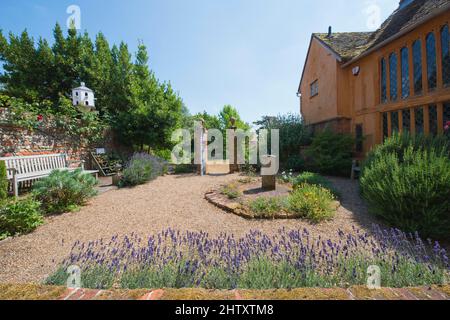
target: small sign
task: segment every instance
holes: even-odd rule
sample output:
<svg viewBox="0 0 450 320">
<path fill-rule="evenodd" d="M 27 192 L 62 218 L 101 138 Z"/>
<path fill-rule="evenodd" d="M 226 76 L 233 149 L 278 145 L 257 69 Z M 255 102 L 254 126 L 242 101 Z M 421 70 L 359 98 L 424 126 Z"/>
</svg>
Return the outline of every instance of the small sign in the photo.
<svg viewBox="0 0 450 320">
<path fill-rule="evenodd" d="M 105 148 L 96 148 L 96 154 L 100 154 L 98 155 L 102 154 L 105 154 L 106 153 Z"/>
</svg>

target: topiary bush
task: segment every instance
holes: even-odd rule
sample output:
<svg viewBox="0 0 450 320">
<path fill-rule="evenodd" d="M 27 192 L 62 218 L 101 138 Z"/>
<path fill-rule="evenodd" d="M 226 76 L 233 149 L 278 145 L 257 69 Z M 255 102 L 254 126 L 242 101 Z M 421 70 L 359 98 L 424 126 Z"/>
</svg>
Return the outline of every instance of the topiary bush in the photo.
<svg viewBox="0 0 450 320">
<path fill-rule="evenodd" d="M 4 161 L 0 161 L 0 203 L 8 198 L 8 183 L 7 174 L 6 165 Z"/>
<path fill-rule="evenodd" d="M 305 218 L 314 223 L 318 223 L 324 221 L 332 219 L 334 216 L 335 211 L 332 206 L 334 199 L 333 195 L 329 190 L 317 185 L 312 185 L 305 183 L 297 187 L 288 198 L 289 210 L 294 213 L 300 218 Z"/>
<path fill-rule="evenodd" d="M 122 187 L 130 187 L 140 185 L 145 183 L 165 173 L 167 167 L 165 161 L 160 158 L 150 155 L 146 153 L 136 153 L 131 157 L 126 166 L 122 174 L 122 177 L 119 186 Z"/>
<path fill-rule="evenodd" d="M 339 176 L 346 176 L 350 175 L 352 164 L 352 153 L 354 145 L 354 138 L 348 134 L 341 134 L 335 133 L 329 129 L 325 129 L 324 131 L 320 132 L 315 135 L 309 148 L 304 152 L 308 160 L 306 166 L 312 171 L 324 174 Z"/>
<path fill-rule="evenodd" d="M 10 236 L 14 236 L 31 232 L 44 222 L 40 207 L 42 205 L 31 198 L 23 200 L 17 201 L 0 205 L 0 240 Z"/>
<path fill-rule="evenodd" d="M 410 232 L 418 231 L 425 236 L 448 236 L 450 232 L 450 160 L 448 152 L 448 146 L 443 142 L 442 137 L 432 138 L 401 136 L 396 136 L 389 139 L 382 145 L 372 151 L 363 167 L 360 183 L 363 197 L 367 200 L 370 211 L 394 226 Z"/>
<path fill-rule="evenodd" d="M 46 214 L 58 214 L 73 210 L 82 205 L 90 198 L 98 193 L 95 188 L 97 183 L 96 179 L 92 176 L 83 172 L 80 168 L 72 172 L 65 170 L 55 170 L 47 177 L 36 182 L 33 188 L 33 194 L 36 199 L 42 203 L 42 208 Z"/>
</svg>

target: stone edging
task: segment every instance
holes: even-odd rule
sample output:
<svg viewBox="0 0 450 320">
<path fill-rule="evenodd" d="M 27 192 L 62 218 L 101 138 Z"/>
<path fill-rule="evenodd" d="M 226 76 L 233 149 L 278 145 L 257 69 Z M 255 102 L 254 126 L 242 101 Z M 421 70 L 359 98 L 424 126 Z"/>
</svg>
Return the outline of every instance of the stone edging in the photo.
<svg viewBox="0 0 450 320">
<path fill-rule="evenodd" d="M 269 220 L 273 219 L 280 220 L 295 220 L 300 218 L 293 216 L 291 216 L 283 212 L 279 213 L 275 213 L 272 219 L 260 217 L 255 217 L 253 213 L 244 205 L 238 202 L 232 201 L 226 198 L 226 196 L 222 195 L 219 190 L 209 190 L 205 195 L 205 199 L 210 203 L 216 206 L 221 209 L 234 214 L 241 217 L 249 220 L 253 219 L 264 220 Z M 336 210 L 341 206 L 340 202 L 334 200 L 333 205 L 333 209 Z"/>
<path fill-rule="evenodd" d="M 371 290 L 363 286 L 357 286 L 346 289 L 340 288 L 321 289 L 317 288 L 303 288 L 288 290 L 231 290 L 181 289 L 164 289 L 148 290 L 144 289 L 134 290 L 117 290 L 70 289 L 63 287 L 49 286 L 33 284 L 0 284 L 0 300 L 149 300 L 266 300 L 450 300 L 450 285 L 409 288 L 384 288 L 376 290 Z"/>
</svg>

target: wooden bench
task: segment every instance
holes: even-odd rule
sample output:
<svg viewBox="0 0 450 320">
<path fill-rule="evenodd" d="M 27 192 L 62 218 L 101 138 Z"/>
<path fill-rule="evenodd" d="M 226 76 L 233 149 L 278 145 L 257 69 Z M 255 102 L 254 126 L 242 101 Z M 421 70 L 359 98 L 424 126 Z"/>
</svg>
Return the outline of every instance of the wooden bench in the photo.
<svg viewBox="0 0 450 320">
<path fill-rule="evenodd" d="M 84 170 L 84 162 L 82 161 L 79 168 L 71 168 L 70 166 L 73 162 L 68 160 L 68 156 L 65 154 L 52 154 L 48 155 L 24 156 L 0 158 L 0 160 L 5 162 L 7 170 L 7 177 L 11 184 L 15 197 L 18 197 L 19 183 L 30 182 L 49 176 L 53 170 L 63 170 L 74 171 L 80 168 L 85 172 L 89 174 L 93 174 L 98 180 L 98 171 L 93 170 L 88 172 Z"/>
</svg>

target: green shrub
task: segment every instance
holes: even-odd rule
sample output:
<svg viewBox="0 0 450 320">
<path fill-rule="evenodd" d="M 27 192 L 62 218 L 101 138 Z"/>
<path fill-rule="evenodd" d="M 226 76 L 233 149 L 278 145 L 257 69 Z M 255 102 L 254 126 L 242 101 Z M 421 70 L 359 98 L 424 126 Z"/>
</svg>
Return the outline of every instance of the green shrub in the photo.
<svg viewBox="0 0 450 320">
<path fill-rule="evenodd" d="M 55 170 L 47 177 L 36 182 L 33 189 L 33 193 L 36 199 L 42 203 L 42 207 L 45 213 L 50 214 L 58 214 L 73 210 L 82 205 L 91 197 L 97 194 L 95 187 L 97 183 L 96 179 L 92 176 L 83 172 L 80 168 L 72 172 L 65 170 Z"/>
<path fill-rule="evenodd" d="M 40 203 L 30 198 L 28 199 L 3 204 L 0 208 L 0 239 L 21 234 L 29 233 L 35 229 L 40 225 L 43 224 L 43 217 L 40 210 Z"/>
<path fill-rule="evenodd" d="M 192 173 L 194 172 L 194 168 L 193 165 L 189 164 L 179 164 L 181 165 L 176 165 L 174 169 L 174 173 L 177 174 L 183 174 Z"/>
<path fill-rule="evenodd" d="M 298 172 L 304 170 L 305 166 L 305 162 L 304 158 L 300 155 L 290 155 L 287 159 L 287 160 L 283 162 L 282 167 L 286 169 L 291 170 Z"/>
<path fill-rule="evenodd" d="M 280 166 L 283 170 L 287 170 L 291 169 L 295 171 L 300 171 L 305 169 L 304 159 L 301 157 L 300 152 L 301 147 L 309 144 L 311 139 L 311 131 L 303 122 L 301 118 L 298 114 L 288 114 L 284 115 L 279 115 L 275 118 L 271 117 L 265 117 L 256 123 L 260 128 L 269 130 L 274 129 L 279 129 L 279 144 Z M 268 140 L 270 146 L 270 137 Z"/>
<path fill-rule="evenodd" d="M 332 192 L 335 197 L 339 198 L 339 192 L 333 188 L 332 184 L 329 180 L 322 176 L 318 174 L 310 172 L 303 172 L 303 173 L 293 179 L 293 185 L 294 189 L 296 189 L 306 183 L 312 185 L 316 185 L 324 188 L 327 189 Z"/>
<path fill-rule="evenodd" d="M 316 134 L 310 146 L 305 152 L 308 161 L 307 165 L 312 171 L 324 174 L 340 176 L 348 176 L 350 173 L 352 165 L 352 153 L 354 145 L 354 139 L 351 135 L 335 133 L 329 129 L 325 129 L 325 130 Z"/>
<path fill-rule="evenodd" d="M 400 135 L 396 134 L 388 139 L 381 145 L 378 146 L 369 153 L 363 164 L 363 167 L 369 167 L 373 161 L 391 154 L 396 154 L 402 162 L 404 152 L 411 146 L 414 150 L 421 150 L 434 151 L 446 153 L 450 156 L 450 141 L 444 136 L 438 136 L 412 135 L 405 133 Z"/>
<path fill-rule="evenodd" d="M 376 215 L 381 217 L 389 223 L 406 231 L 417 231 L 426 236 L 448 236 L 450 232 L 450 161 L 446 147 L 442 145 L 439 138 L 430 138 L 417 140 L 406 137 L 394 137 L 387 140 L 384 145 L 378 147 L 372 152 L 364 165 L 360 182 L 363 197 L 367 200 L 370 211 Z M 427 142 L 423 147 L 418 141 Z"/>
<path fill-rule="evenodd" d="M 254 212 L 256 217 L 265 218 L 273 218 L 274 214 L 278 213 L 287 209 L 287 197 L 262 197 L 252 200 L 249 204 L 250 209 Z"/>
<path fill-rule="evenodd" d="M 165 162 L 161 159 L 150 155 L 145 153 L 137 153 L 132 156 L 122 174 L 121 181 L 119 187 L 130 187 L 140 185 L 145 183 L 163 174 L 165 170 Z"/>
<path fill-rule="evenodd" d="M 297 217 L 305 218 L 315 223 L 318 223 L 333 218 L 334 212 L 332 205 L 334 198 L 330 191 L 320 186 L 314 185 L 310 185 L 306 183 L 297 187 L 288 198 L 289 208 L 291 212 L 295 213 Z"/>
<path fill-rule="evenodd" d="M 242 194 L 237 185 L 233 183 L 232 183 L 222 187 L 220 191 L 221 193 L 222 194 L 226 196 L 230 199 L 235 199 L 239 198 Z"/>
<path fill-rule="evenodd" d="M 0 161 L 0 202 L 1 202 L 7 198 L 8 194 L 8 183 L 7 174 L 6 165 L 4 161 Z"/>
</svg>

